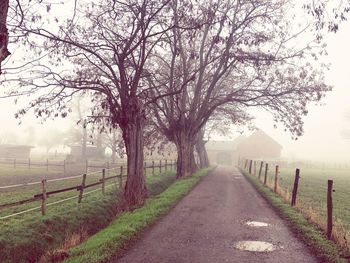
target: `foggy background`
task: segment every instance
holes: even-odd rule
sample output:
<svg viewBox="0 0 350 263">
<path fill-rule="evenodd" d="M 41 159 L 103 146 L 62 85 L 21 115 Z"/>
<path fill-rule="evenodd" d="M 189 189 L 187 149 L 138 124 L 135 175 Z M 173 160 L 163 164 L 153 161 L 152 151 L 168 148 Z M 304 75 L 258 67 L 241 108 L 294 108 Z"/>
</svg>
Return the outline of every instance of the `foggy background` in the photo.
<svg viewBox="0 0 350 263">
<path fill-rule="evenodd" d="M 348 48 L 350 43 L 350 38 L 348 34 L 350 31 L 350 21 L 343 23 L 339 31 L 335 34 L 331 33 L 326 36 L 328 56 L 328 60 L 331 64 L 330 70 L 326 74 L 326 83 L 333 86 L 333 91 L 328 93 L 325 98 L 321 101 L 322 106 L 309 105 L 309 113 L 304 119 L 304 135 L 298 138 L 298 140 L 292 140 L 290 132 L 284 131 L 283 125 L 279 123 L 275 129 L 271 114 L 258 109 L 252 109 L 251 113 L 255 118 L 254 123 L 256 127 L 261 129 L 273 138 L 283 146 L 282 157 L 290 159 L 303 159 L 328 162 L 350 162 L 350 100 L 349 77 L 350 73 L 349 69 L 350 53 Z M 0 134 L 0 142 L 5 143 L 9 143 L 26 144 L 36 146 L 31 152 L 44 151 L 44 148 L 38 146 L 32 143 L 34 137 L 39 138 L 45 136 L 53 130 L 64 133 L 72 125 L 72 121 L 79 121 L 69 117 L 65 119 L 59 118 L 53 120 L 49 120 L 41 124 L 42 120 L 34 118 L 32 113 L 26 114 L 21 121 L 21 125 L 18 126 L 19 120 L 15 119 L 14 115 L 21 106 L 26 105 L 27 98 L 23 95 L 15 106 L 13 98 L 1 99 L 1 104 L 0 119 L 1 123 Z M 237 128 L 232 126 L 232 133 L 225 136 L 214 135 L 209 138 L 212 140 L 232 140 L 240 134 L 236 132 Z M 248 136 L 253 132 L 245 128 L 243 135 Z M 68 152 L 69 148 L 60 148 L 59 151 Z"/>
</svg>

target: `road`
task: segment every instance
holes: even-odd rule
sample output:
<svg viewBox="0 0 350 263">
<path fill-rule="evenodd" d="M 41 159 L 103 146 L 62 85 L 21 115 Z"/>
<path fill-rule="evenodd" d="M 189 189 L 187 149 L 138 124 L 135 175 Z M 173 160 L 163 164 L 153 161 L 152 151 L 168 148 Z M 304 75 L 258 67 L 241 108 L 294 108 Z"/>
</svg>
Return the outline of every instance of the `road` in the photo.
<svg viewBox="0 0 350 263">
<path fill-rule="evenodd" d="M 153 262 L 185 263 L 224 262 L 247 262 L 252 263 L 257 262 L 261 263 L 265 262 L 274 263 L 305 262 L 309 263 L 318 262 L 305 245 L 294 236 L 285 223 L 274 211 L 271 207 L 239 172 L 238 170 L 232 167 L 219 167 L 204 179 L 165 216 L 152 227 L 143 233 L 140 239 L 120 258 L 114 261 L 120 263 Z M 236 247 L 241 241 L 260 241 L 269 242 L 272 250 L 261 252 L 241 250 Z M 269 224 L 267 226 L 258 227 L 246 225 L 247 221 L 256 221 Z"/>
</svg>

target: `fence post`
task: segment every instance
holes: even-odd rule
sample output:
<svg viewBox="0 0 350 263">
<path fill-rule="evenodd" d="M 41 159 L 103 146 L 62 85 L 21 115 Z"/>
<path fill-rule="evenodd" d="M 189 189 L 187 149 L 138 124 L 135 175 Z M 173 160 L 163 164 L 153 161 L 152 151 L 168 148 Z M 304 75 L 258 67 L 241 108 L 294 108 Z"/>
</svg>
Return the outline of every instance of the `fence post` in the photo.
<svg viewBox="0 0 350 263">
<path fill-rule="evenodd" d="M 86 158 L 86 173 L 88 173 L 88 160 Z"/>
<path fill-rule="evenodd" d="M 254 176 L 256 176 L 256 161 L 254 159 Z"/>
<path fill-rule="evenodd" d="M 162 161 L 160 159 L 159 164 L 159 171 L 161 174 L 162 170 Z"/>
<path fill-rule="evenodd" d="M 247 169 L 248 161 L 248 159 L 246 159 L 244 167 L 244 169 Z"/>
<path fill-rule="evenodd" d="M 167 172 L 167 158 L 165 161 L 165 172 Z"/>
<path fill-rule="evenodd" d="M 64 174 L 66 174 L 66 161 L 64 158 L 63 163 Z"/>
<path fill-rule="evenodd" d="M 46 186 L 47 182 L 46 179 L 43 179 L 42 182 L 42 199 L 41 210 L 43 217 L 46 213 L 46 199 L 47 201 Z"/>
<path fill-rule="evenodd" d="M 122 182 L 123 170 L 123 166 L 120 167 L 119 183 L 119 189 L 122 189 Z"/>
<path fill-rule="evenodd" d="M 82 183 L 80 187 L 80 191 L 78 201 L 78 203 L 81 203 L 82 199 L 85 186 L 86 178 L 87 175 L 85 174 L 83 174 Z"/>
<path fill-rule="evenodd" d="M 261 178 L 262 169 L 263 165 L 263 161 L 261 161 L 259 170 L 259 174 L 258 177 L 260 181 Z"/>
<path fill-rule="evenodd" d="M 155 169 L 154 160 L 152 160 L 152 175 L 156 174 L 155 173 Z"/>
<path fill-rule="evenodd" d="M 30 169 L 31 165 L 30 158 L 28 158 L 28 169 Z"/>
<path fill-rule="evenodd" d="M 16 157 L 14 160 L 14 167 L 16 170 Z"/>
<path fill-rule="evenodd" d="M 266 163 L 265 166 L 264 183 L 265 186 L 267 182 L 267 177 L 268 167 L 268 163 Z"/>
<path fill-rule="evenodd" d="M 48 169 L 46 169 L 48 172 L 49 168 L 49 160 L 47 159 L 46 164 L 46 168 Z"/>
<path fill-rule="evenodd" d="M 107 175 L 109 175 L 109 171 L 110 167 L 109 160 L 107 163 Z"/>
<path fill-rule="evenodd" d="M 274 192 L 277 193 L 278 178 L 279 167 L 277 164 L 275 168 L 275 172 L 274 187 Z"/>
<path fill-rule="evenodd" d="M 102 180 L 101 189 L 103 194 L 105 194 L 105 170 L 103 167 L 102 172 Z"/>
<path fill-rule="evenodd" d="M 249 173 L 251 176 L 252 172 L 252 160 L 250 160 L 249 169 Z"/>
<path fill-rule="evenodd" d="M 332 194 L 333 190 L 333 180 L 328 180 L 327 200 L 327 238 L 330 239 L 331 239 L 332 235 L 333 221 L 333 216 L 332 218 L 333 210 Z"/>
<path fill-rule="evenodd" d="M 296 202 L 298 187 L 300 175 L 300 169 L 297 168 L 295 174 L 294 187 L 293 185 L 292 195 L 291 206 L 295 206 L 296 204 Z"/>
</svg>

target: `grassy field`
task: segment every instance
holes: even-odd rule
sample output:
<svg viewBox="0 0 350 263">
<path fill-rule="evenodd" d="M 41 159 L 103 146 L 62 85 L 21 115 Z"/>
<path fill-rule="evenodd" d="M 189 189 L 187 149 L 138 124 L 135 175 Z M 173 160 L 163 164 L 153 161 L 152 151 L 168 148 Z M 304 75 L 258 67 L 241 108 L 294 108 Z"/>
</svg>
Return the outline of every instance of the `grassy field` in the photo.
<svg viewBox="0 0 350 263">
<path fill-rule="evenodd" d="M 65 249 L 77 244 L 87 237 L 108 225 L 115 215 L 117 211 L 117 205 L 119 185 L 112 180 L 106 182 L 106 193 L 104 196 L 100 191 L 84 196 L 81 204 L 77 204 L 77 199 L 75 198 L 66 202 L 47 207 L 47 215 L 41 216 L 40 209 L 6 219 L 0 220 L 0 262 L 36 262 L 45 252 L 61 247 Z M 6 203 L 32 197 L 32 195 L 41 192 L 41 185 L 25 186 L 17 188 L 5 189 L 0 189 L 0 204 Z M 147 175 L 146 180 L 151 196 L 159 193 L 165 190 L 175 179 L 175 172 L 169 171 L 166 173 L 151 175 L 153 169 L 147 169 Z M 44 169 L 31 169 L 30 171 L 24 170 L 3 169 L 4 173 L 0 177 L 0 182 L 3 178 L 27 176 L 32 179 L 38 180 L 48 175 Z M 81 184 L 81 178 L 67 180 L 48 183 L 48 191 L 65 187 L 77 185 Z M 12 208 L 6 209 L 0 211 L 0 217 L 4 216 L 30 208 L 40 206 L 40 201 Z M 78 191 L 71 191 L 51 196 L 48 199 L 48 204 L 69 197 L 78 196 Z M 98 181 L 101 177 L 101 173 L 96 173 L 87 176 L 87 184 Z M 105 174 L 109 176 L 115 175 L 116 171 Z M 11 179 L 13 183 L 20 183 L 21 181 Z M 89 188 L 87 192 L 95 189 Z M 100 185 L 95 187 L 100 189 Z"/>
<path fill-rule="evenodd" d="M 322 229 L 326 230 L 327 188 L 327 180 L 333 180 L 334 182 L 333 202 L 334 238 L 342 246 L 350 252 L 350 170 L 338 169 L 334 169 L 323 167 L 321 169 L 315 168 L 305 167 L 300 169 L 300 176 L 297 200 L 297 208 L 311 221 L 319 225 Z M 279 193 L 283 196 L 286 201 L 290 202 L 294 182 L 295 172 L 295 168 L 287 168 L 281 167 L 279 177 Z M 274 169 L 270 168 L 268 175 L 268 184 L 272 189 L 274 182 Z"/>
<path fill-rule="evenodd" d="M 248 171 L 243 171 L 243 173 L 250 182 L 271 205 L 275 210 L 288 224 L 290 228 L 298 238 L 304 242 L 313 252 L 320 262 L 339 263 L 344 263 L 348 262 L 340 247 L 330 240 L 327 239 L 323 231 L 315 225 L 310 223 L 307 219 L 282 198 L 267 187 L 265 187 L 257 177 L 249 175 Z"/>
</svg>

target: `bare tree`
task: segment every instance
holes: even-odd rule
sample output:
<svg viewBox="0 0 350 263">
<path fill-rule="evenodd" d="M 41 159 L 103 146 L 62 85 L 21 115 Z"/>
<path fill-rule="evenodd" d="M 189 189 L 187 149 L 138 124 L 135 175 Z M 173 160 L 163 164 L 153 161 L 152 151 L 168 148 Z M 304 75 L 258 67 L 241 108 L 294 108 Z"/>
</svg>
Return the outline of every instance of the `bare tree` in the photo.
<svg viewBox="0 0 350 263">
<path fill-rule="evenodd" d="M 208 155 L 205 146 L 205 144 L 209 141 L 212 134 L 228 135 L 231 130 L 233 125 L 237 128 L 243 126 L 247 126 L 251 125 L 252 117 L 244 111 L 231 105 L 222 105 L 215 110 L 206 123 L 202 128 L 198 131 L 195 143 L 195 150 L 198 156 L 199 162 L 199 168 L 205 168 L 210 166 Z M 234 106 L 239 106 L 238 104 Z"/>
<path fill-rule="evenodd" d="M 181 93 L 162 98 L 154 103 L 154 112 L 159 129 L 166 135 L 168 139 L 176 144 L 178 153 L 177 177 L 187 176 L 195 169 L 193 153 L 197 136 L 217 108 L 226 105 L 245 107 L 261 107 L 271 112 L 276 120 L 282 122 L 295 135 L 300 135 L 302 131 L 302 121 L 301 117 L 307 113 L 306 107 L 307 102 L 320 100 L 329 87 L 324 84 L 322 71 L 317 68 L 313 68 L 309 61 L 315 54 L 309 51 L 311 42 L 302 47 L 294 47 L 290 43 L 307 29 L 308 24 L 298 32 L 294 32 L 288 23 L 285 12 L 289 7 L 288 1 L 212 1 L 193 6 L 193 13 L 205 21 L 200 29 L 191 31 L 184 31 L 178 28 L 174 28 L 172 36 L 168 38 L 169 53 L 156 55 L 154 64 L 159 66 L 158 72 L 160 76 L 155 83 L 150 82 L 154 87 L 158 87 L 158 92 L 154 92 L 154 96 L 158 96 L 162 89 L 173 90 L 183 86 Z M 196 81 L 189 81 L 194 75 Z"/>
<path fill-rule="evenodd" d="M 34 23 L 24 24 L 20 27 L 22 31 L 41 41 L 37 52 L 42 52 L 43 47 L 50 52 L 50 66 L 41 61 L 31 65 L 30 77 L 22 77 L 20 81 L 22 87 L 21 94 L 33 93 L 38 94 L 26 109 L 21 110 L 18 114 L 23 114 L 33 107 L 38 116 L 53 116 L 58 112 L 65 117 L 69 110 L 65 101 L 70 99 L 75 93 L 83 92 L 91 97 L 91 108 L 96 109 L 92 114 L 94 118 L 106 118 L 112 127 L 120 126 L 125 146 L 128 163 L 127 171 L 128 175 L 124 195 L 126 203 L 131 206 L 141 204 L 147 195 L 147 191 L 143 174 L 143 132 L 145 120 L 145 107 L 148 91 L 144 81 L 146 63 L 151 52 L 171 25 L 167 24 L 170 10 L 165 10 L 170 1 L 140 0 L 130 0 L 126 1 L 99 1 L 88 4 L 82 3 L 74 19 L 68 20 L 65 25 L 60 26 L 55 33 L 42 26 L 39 18 L 36 27 Z M 28 37 L 27 44 L 34 48 L 36 47 Z M 64 66 L 68 70 L 59 70 L 59 66 Z M 17 90 L 12 94 L 18 94 Z"/>
</svg>

